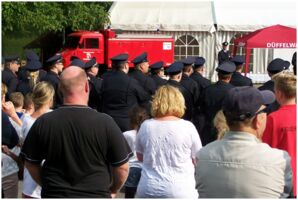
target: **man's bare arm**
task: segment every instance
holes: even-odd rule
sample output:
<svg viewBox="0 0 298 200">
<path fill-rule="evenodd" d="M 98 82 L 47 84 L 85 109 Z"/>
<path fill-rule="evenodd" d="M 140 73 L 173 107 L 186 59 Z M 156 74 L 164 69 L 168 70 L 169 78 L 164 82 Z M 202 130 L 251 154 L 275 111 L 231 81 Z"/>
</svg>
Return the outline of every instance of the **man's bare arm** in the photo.
<svg viewBox="0 0 298 200">
<path fill-rule="evenodd" d="M 113 167 L 112 170 L 113 179 L 113 183 L 110 189 L 111 191 L 112 198 L 115 198 L 117 193 L 121 188 L 124 184 L 128 176 L 129 170 L 129 166 L 128 162 L 122 165 L 117 167 Z"/>
<path fill-rule="evenodd" d="M 33 164 L 25 160 L 25 166 L 28 170 L 33 179 L 37 184 L 41 186 L 41 165 L 39 164 Z"/>
</svg>

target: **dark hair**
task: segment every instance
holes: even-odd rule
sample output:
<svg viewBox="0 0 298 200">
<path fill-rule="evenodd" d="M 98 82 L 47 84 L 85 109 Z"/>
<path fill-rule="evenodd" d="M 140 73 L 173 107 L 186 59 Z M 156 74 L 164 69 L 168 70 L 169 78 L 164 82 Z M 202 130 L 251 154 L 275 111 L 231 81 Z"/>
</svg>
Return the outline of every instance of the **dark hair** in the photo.
<svg viewBox="0 0 298 200">
<path fill-rule="evenodd" d="M 122 70 L 125 66 L 125 62 L 116 62 L 118 63 L 114 62 L 116 63 L 112 63 L 112 68 L 116 70 Z"/>
<path fill-rule="evenodd" d="M 224 80 L 228 78 L 231 78 L 232 74 L 233 73 L 225 74 L 218 72 L 218 76 L 219 80 Z"/>
<path fill-rule="evenodd" d="M 130 128 L 139 130 L 140 126 L 141 126 L 142 122 L 149 118 L 149 115 L 145 108 L 141 107 L 137 107 L 139 106 L 135 107 L 135 108 L 131 110 L 130 117 Z"/>
</svg>

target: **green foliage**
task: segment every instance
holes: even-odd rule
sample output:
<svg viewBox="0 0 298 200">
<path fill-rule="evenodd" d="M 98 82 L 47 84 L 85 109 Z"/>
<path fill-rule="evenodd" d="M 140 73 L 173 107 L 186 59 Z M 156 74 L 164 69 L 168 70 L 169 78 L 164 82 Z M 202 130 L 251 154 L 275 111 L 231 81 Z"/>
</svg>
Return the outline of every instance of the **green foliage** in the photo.
<svg viewBox="0 0 298 200">
<path fill-rule="evenodd" d="M 108 10 L 113 2 L 18 2 L 2 2 L 2 35 L 20 34 L 23 35 L 34 34 L 36 35 L 51 31 L 57 32 L 67 28 L 74 30 L 97 30 L 103 28 L 104 24 L 109 22 Z"/>
</svg>

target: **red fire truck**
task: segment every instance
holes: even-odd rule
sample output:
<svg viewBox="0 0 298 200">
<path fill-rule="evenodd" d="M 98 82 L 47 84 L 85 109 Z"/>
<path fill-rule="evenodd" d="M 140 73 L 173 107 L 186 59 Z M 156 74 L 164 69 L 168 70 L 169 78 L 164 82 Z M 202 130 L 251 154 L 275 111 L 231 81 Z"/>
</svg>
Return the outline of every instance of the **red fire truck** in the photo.
<svg viewBox="0 0 298 200">
<path fill-rule="evenodd" d="M 75 32 L 68 35 L 66 39 L 64 47 L 60 53 L 64 59 L 64 66 L 67 67 L 70 63 L 70 58 L 73 56 L 79 57 L 81 59 L 85 62 L 95 57 L 97 61 L 100 65 L 104 65 L 108 68 L 111 68 L 111 63 L 110 58 L 121 53 L 129 53 L 129 61 L 130 61 L 137 56 L 143 52 L 147 52 L 149 61 L 151 63 L 161 60 L 164 61 L 166 67 L 174 61 L 174 40 L 171 36 L 167 36 L 158 34 L 146 35 L 130 35 L 120 34 L 116 35 L 114 31 L 108 29 L 99 32 L 81 31 Z M 134 67 L 132 63 L 130 63 L 130 67 Z"/>
</svg>

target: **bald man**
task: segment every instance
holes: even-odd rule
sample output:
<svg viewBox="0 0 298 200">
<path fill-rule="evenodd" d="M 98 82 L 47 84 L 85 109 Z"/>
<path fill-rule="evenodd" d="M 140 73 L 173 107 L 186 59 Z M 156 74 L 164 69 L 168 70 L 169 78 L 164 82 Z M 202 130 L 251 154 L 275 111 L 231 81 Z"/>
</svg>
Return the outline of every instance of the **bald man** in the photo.
<svg viewBox="0 0 298 200">
<path fill-rule="evenodd" d="M 23 146 L 21 154 L 24 158 L 26 167 L 35 181 L 42 186 L 41 197 L 44 198 L 107 198 L 114 197 L 125 181 L 128 174 L 128 159 L 132 153 L 125 140 L 119 128 L 111 117 L 103 113 L 99 113 L 95 110 L 87 106 L 89 93 L 89 86 L 86 74 L 80 67 L 71 66 L 64 70 L 61 75 L 59 88 L 63 95 L 63 105 L 57 109 L 40 117 L 34 124 L 30 130 Z M 44 159 L 44 165 L 40 165 Z"/>
</svg>

